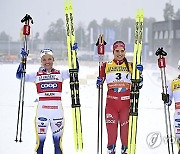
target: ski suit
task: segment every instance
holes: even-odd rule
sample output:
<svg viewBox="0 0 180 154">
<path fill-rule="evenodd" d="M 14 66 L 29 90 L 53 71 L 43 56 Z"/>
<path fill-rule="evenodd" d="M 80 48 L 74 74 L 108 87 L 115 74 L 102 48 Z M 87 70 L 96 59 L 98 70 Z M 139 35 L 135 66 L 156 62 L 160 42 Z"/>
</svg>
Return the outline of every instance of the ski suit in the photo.
<svg viewBox="0 0 180 154">
<path fill-rule="evenodd" d="M 175 106 L 174 123 L 175 131 L 177 140 L 179 145 L 179 152 L 180 150 L 180 74 L 179 77 L 173 80 L 172 81 L 170 85 L 169 83 L 168 90 L 169 98 L 172 103 L 172 99 L 174 98 Z"/>
<path fill-rule="evenodd" d="M 64 119 L 62 106 L 61 101 L 62 86 L 63 80 L 69 78 L 69 71 L 61 71 L 53 69 L 52 69 L 50 73 L 47 73 L 45 69 L 39 69 L 41 70 L 36 73 L 26 74 L 25 79 L 26 82 L 33 82 L 36 84 L 37 92 L 39 96 L 39 102 L 37 107 L 37 111 L 35 119 L 36 137 L 36 147 L 35 151 L 39 154 L 43 154 L 43 150 L 44 142 L 46 137 L 47 129 L 49 124 L 49 122 L 51 127 L 53 139 L 54 144 L 55 154 L 63 154 L 62 150 L 61 143 L 64 125 Z"/>
<path fill-rule="evenodd" d="M 106 80 L 107 84 L 107 89 L 108 87 L 106 102 L 105 113 L 106 129 L 107 127 L 108 142 L 107 147 L 115 146 L 116 144 L 117 137 L 118 131 L 118 122 L 120 125 L 120 137 L 122 144 L 122 145 L 127 147 L 128 141 L 128 125 L 129 117 L 130 97 L 130 89 L 131 79 L 132 67 L 132 63 L 127 63 L 126 65 L 124 61 L 122 61 L 112 60 L 112 61 L 104 63 L 101 70 L 102 70 L 102 74 L 103 80 Z M 127 65 L 129 66 L 129 70 L 128 72 Z"/>
</svg>

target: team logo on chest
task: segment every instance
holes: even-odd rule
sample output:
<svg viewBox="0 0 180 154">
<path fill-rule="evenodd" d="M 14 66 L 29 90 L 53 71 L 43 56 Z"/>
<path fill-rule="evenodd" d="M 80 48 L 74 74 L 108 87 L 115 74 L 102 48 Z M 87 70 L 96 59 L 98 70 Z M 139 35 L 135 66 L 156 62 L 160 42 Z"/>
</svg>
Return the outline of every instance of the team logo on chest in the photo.
<svg viewBox="0 0 180 154">
<path fill-rule="evenodd" d="M 37 91 L 38 93 L 42 93 L 46 92 L 45 96 L 53 96 L 55 95 L 50 92 L 61 92 L 62 88 L 62 83 L 60 82 L 55 81 L 53 82 L 43 82 L 37 83 Z M 48 95 L 47 93 L 48 91 Z"/>
<path fill-rule="evenodd" d="M 46 82 L 48 83 L 41 83 L 40 85 L 41 89 L 44 89 L 42 90 L 47 89 L 54 89 L 58 88 L 58 83 L 52 83 L 54 82 L 50 83 Z"/>
</svg>

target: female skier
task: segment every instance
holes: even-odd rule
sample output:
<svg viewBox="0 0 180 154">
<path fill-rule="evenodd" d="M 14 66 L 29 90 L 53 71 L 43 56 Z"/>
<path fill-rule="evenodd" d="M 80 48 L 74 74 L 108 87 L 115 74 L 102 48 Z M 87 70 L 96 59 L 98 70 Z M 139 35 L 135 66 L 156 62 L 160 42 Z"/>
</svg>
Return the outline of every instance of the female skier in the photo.
<svg viewBox="0 0 180 154">
<path fill-rule="evenodd" d="M 113 52 L 114 58 L 112 61 L 104 63 L 101 69 L 101 74 L 103 78 L 98 77 L 97 81 L 97 85 L 101 84 L 105 80 L 106 80 L 108 89 L 107 94 L 106 104 L 105 111 L 105 118 L 107 131 L 108 141 L 107 147 L 108 151 L 107 153 L 110 154 L 115 154 L 116 150 L 116 143 L 118 131 L 118 122 L 120 126 L 120 137 L 122 145 L 121 149 L 121 153 L 123 154 L 127 154 L 128 136 L 128 123 L 129 119 L 130 97 L 130 89 L 131 81 L 132 67 L 132 63 L 128 62 L 125 56 L 125 44 L 121 41 L 116 41 L 113 45 Z M 136 68 L 142 70 L 142 65 L 140 65 Z"/>
<path fill-rule="evenodd" d="M 174 122 L 174 127 L 176 135 L 178 148 L 178 154 L 180 154 L 180 75 L 179 73 L 178 77 L 171 81 L 171 82 L 168 87 L 169 102 L 166 104 L 170 106 L 172 103 L 173 98 L 174 98 L 175 106 Z M 179 59 L 178 65 L 178 69 L 180 72 L 180 61 Z"/>
<path fill-rule="evenodd" d="M 36 148 L 35 150 L 37 154 L 43 154 L 43 148 L 48 126 L 50 124 L 53 136 L 53 140 L 54 144 L 55 154 L 61 154 L 63 153 L 61 145 L 62 136 L 64 127 L 64 122 L 63 111 L 61 101 L 62 86 L 63 80 L 69 78 L 69 72 L 68 70 L 64 71 L 57 70 L 53 68 L 54 59 L 53 52 L 51 49 L 43 49 L 45 50 L 41 50 L 40 54 L 41 58 L 41 66 L 38 71 L 30 74 L 26 74 L 25 79 L 26 82 L 34 82 L 36 85 L 37 92 L 39 96 L 39 102 L 37 107 L 37 111 L 35 119 L 36 137 Z M 23 63 L 20 63 L 16 75 L 17 79 L 21 79 L 21 75 L 23 67 Z M 22 49 L 21 54 L 23 56 L 27 56 L 27 54 L 24 49 Z"/>
</svg>

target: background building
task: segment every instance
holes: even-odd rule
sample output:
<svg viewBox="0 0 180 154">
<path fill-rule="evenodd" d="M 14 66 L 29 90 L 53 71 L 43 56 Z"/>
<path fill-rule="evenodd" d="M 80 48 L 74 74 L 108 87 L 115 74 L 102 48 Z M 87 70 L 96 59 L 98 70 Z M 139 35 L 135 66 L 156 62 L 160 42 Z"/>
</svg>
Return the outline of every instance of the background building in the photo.
<svg viewBox="0 0 180 154">
<path fill-rule="evenodd" d="M 168 57 L 168 63 L 174 66 L 177 66 L 177 63 L 180 58 L 180 20 L 170 20 L 168 21 L 155 22 L 153 23 L 152 34 L 153 32 L 152 39 L 152 51 L 156 52 L 155 51 L 160 47 L 163 47 L 164 49 L 168 54 L 167 59 Z"/>
</svg>

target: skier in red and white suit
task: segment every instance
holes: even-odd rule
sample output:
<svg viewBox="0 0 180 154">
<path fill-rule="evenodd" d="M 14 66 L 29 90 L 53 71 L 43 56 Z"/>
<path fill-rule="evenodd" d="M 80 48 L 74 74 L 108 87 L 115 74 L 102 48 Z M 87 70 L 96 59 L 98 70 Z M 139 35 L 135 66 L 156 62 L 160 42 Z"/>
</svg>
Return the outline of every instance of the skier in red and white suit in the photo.
<svg viewBox="0 0 180 154">
<path fill-rule="evenodd" d="M 41 51 L 41 61 L 42 67 L 40 67 L 39 71 L 34 73 L 28 74 L 26 74 L 25 79 L 26 82 L 33 82 L 36 84 L 37 92 L 39 96 L 39 102 L 37 107 L 37 111 L 35 119 L 36 135 L 37 139 L 36 143 L 37 145 L 35 150 L 37 154 L 43 154 L 43 148 L 48 126 L 50 124 L 53 136 L 53 140 L 54 144 L 55 154 L 63 154 L 62 150 L 61 143 L 64 126 L 64 119 L 62 106 L 61 101 L 62 86 L 63 80 L 69 78 L 69 71 L 62 71 L 54 69 L 53 66 L 54 59 L 53 55 L 53 51 L 50 49 L 45 49 Z M 17 71 L 16 76 L 19 80 L 21 78 L 22 64 L 22 62 Z M 26 53 L 23 49 L 21 53 L 22 55 L 26 54 Z"/>
<path fill-rule="evenodd" d="M 104 63 L 101 69 L 101 77 L 98 77 L 97 81 L 97 85 L 105 80 L 106 80 L 108 89 L 107 94 L 106 104 L 105 111 L 105 117 L 107 132 L 108 138 L 108 142 L 107 146 L 108 150 L 108 154 L 115 154 L 116 143 L 118 131 L 118 122 L 120 126 L 120 137 L 122 145 L 121 152 L 122 154 L 126 154 L 127 152 L 128 136 L 128 123 L 129 119 L 130 97 L 130 89 L 131 81 L 132 67 L 132 63 L 128 62 L 126 58 L 125 57 L 125 44 L 121 41 L 116 41 L 113 45 L 113 52 L 114 58 L 112 61 Z"/>
</svg>

